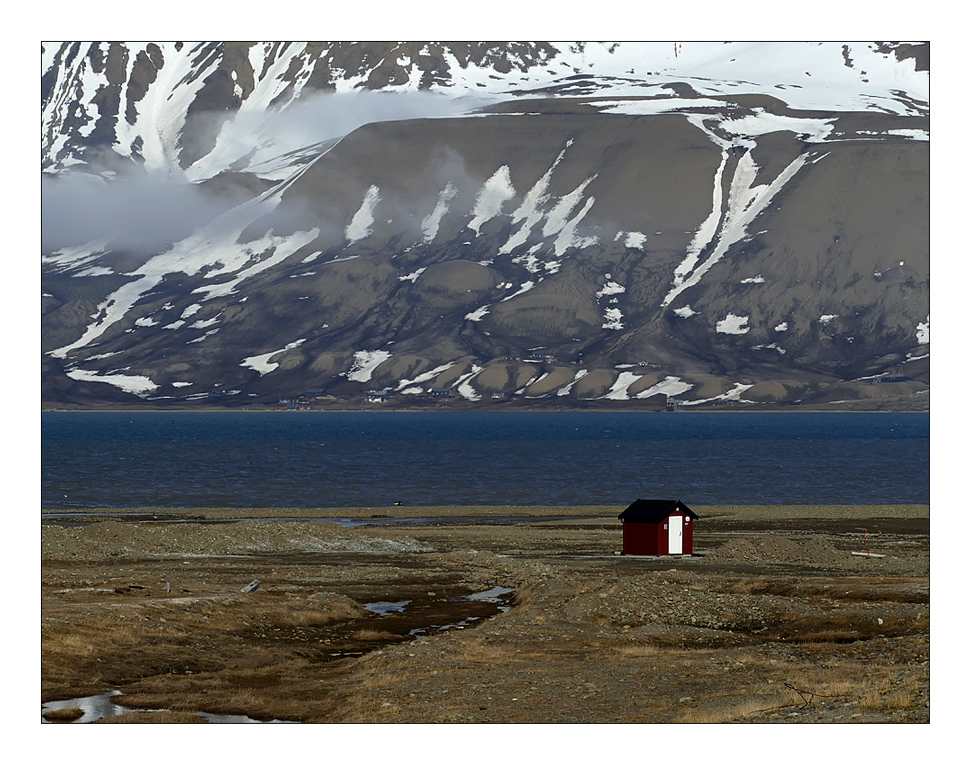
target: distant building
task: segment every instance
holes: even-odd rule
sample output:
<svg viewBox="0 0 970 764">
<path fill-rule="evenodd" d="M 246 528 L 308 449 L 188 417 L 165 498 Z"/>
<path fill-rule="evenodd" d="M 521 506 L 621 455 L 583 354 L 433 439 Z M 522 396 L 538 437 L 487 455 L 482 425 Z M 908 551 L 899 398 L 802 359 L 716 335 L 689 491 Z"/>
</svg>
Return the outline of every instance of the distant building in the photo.
<svg viewBox="0 0 970 764">
<path fill-rule="evenodd" d="M 525 360 L 528 362 L 534 362 L 554 364 L 558 361 L 557 356 L 544 352 L 544 349 L 539 349 L 529 353 Z"/>
<path fill-rule="evenodd" d="M 431 397 L 437 399 L 449 399 L 455 397 L 455 392 L 450 388 L 431 388 L 430 393 Z"/>
<path fill-rule="evenodd" d="M 691 555 L 693 551 L 693 531 L 698 515 L 679 500 L 646 500 L 638 499 L 618 516 L 623 526 L 623 555 Z"/>
</svg>

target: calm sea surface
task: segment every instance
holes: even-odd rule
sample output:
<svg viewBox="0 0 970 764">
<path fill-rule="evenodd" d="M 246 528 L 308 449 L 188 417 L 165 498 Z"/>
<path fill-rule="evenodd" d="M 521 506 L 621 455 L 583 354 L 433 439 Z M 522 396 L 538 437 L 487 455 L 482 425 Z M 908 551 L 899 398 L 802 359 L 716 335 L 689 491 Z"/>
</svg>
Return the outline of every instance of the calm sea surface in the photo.
<svg viewBox="0 0 970 764">
<path fill-rule="evenodd" d="M 535 504 L 539 505 L 626 504 L 637 498 L 679 498 L 689 504 L 818 504 L 929 503 L 929 418 L 928 414 L 708 413 L 243 413 L 47 413 L 42 415 L 42 508 L 48 510 L 103 508 L 288 507 L 471 505 Z"/>
</svg>

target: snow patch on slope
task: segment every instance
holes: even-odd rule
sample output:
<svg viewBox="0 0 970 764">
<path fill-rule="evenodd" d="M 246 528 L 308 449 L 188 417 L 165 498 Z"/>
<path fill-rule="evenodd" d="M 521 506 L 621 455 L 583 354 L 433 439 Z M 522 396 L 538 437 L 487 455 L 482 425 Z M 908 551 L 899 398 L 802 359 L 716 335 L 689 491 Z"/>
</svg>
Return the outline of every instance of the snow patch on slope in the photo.
<svg viewBox="0 0 970 764">
<path fill-rule="evenodd" d="M 239 282 L 278 264 L 318 236 L 318 229 L 297 232 L 287 237 L 274 236 L 271 231 L 257 241 L 238 243 L 251 221 L 277 208 L 283 188 L 277 187 L 254 199 L 230 210 L 168 250 L 151 258 L 128 275 L 134 278 L 109 295 L 98 307 L 94 322 L 87 327 L 80 338 L 74 342 L 50 352 L 52 357 L 63 358 L 73 350 L 86 346 L 102 335 L 110 326 L 123 319 L 141 297 L 149 292 L 171 273 L 182 273 L 191 276 L 204 271 L 206 280 L 228 273 L 236 273 L 236 277 L 226 282 L 198 288 L 195 292 L 208 292 L 206 299 L 231 293 Z M 271 252 L 270 256 L 264 258 L 265 252 Z"/>
<path fill-rule="evenodd" d="M 625 327 L 622 322 L 623 316 L 621 310 L 617 308 L 607 308 L 604 313 L 604 322 L 601 328 L 613 330 L 621 330 Z"/>
<path fill-rule="evenodd" d="M 747 325 L 749 318 L 748 316 L 739 316 L 729 313 L 725 318 L 716 323 L 716 331 L 719 333 L 740 335 L 746 333 L 751 330 Z"/>
<path fill-rule="evenodd" d="M 295 348 L 305 342 L 305 338 L 287 344 L 283 348 L 258 355 L 245 358 L 239 365 L 256 371 L 262 376 L 273 371 L 279 367 L 279 362 L 270 362 L 269 358 L 283 353 L 288 350 Z"/>
<path fill-rule="evenodd" d="M 455 385 L 458 394 L 464 398 L 471 401 L 477 401 L 481 400 L 481 396 L 470 384 L 472 379 L 483 371 L 484 367 L 473 365 L 472 370 L 459 378 Z"/>
<path fill-rule="evenodd" d="M 352 244 L 370 235 L 374 221 L 374 211 L 381 199 L 378 186 L 372 185 L 368 189 L 360 207 L 354 215 L 351 221 L 345 228 L 345 235 L 349 243 Z"/>
<path fill-rule="evenodd" d="M 399 381 L 397 389 L 409 388 L 429 381 L 450 368 L 455 365 L 455 362 L 448 362 L 423 373 L 412 379 L 406 379 Z M 420 392 L 420 388 L 416 388 L 413 392 Z M 406 394 L 410 390 L 404 390 Z"/>
<path fill-rule="evenodd" d="M 689 401 L 684 401 L 682 405 L 691 406 L 717 401 L 734 401 L 748 403 L 753 402 L 745 400 L 740 397 L 741 393 L 754 386 L 749 384 L 736 383 L 732 390 L 712 398 Z"/>
<path fill-rule="evenodd" d="M 626 291 L 625 287 L 612 280 L 608 280 L 600 290 L 595 293 L 597 298 L 598 299 L 604 296 L 610 295 L 621 294 Z M 609 273 L 606 279 L 610 278 Z"/>
<path fill-rule="evenodd" d="M 391 357 L 391 353 L 383 350 L 375 351 L 359 351 L 355 353 L 353 366 L 347 374 L 347 379 L 351 381 L 366 382 L 370 380 L 375 369 L 382 363 Z"/>
<path fill-rule="evenodd" d="M 930 327 L 929 317 L 928 315 L 925 323 L 918 323 L 916 330 L 917 344 L 921 345 L 930 343 L 929 335 Z"/>
<path fill-rule="evenodd" d="M 481 226 L 489 220 L 499 215 L 504 204 L 515 197 L 515 190 L 512 184 L 508 165 L 503 165 L 487 180 L 478 194 L 472 212 L 473 218 L 466 226 L 480 236 Z"/>
<path fill-rule="evenodd" d="M 523 283 L 518 290 L 514 293 L 502 299 L 501 302 L 504 302 L 512 299 L 530 290 L 535 286 L 536 282 L 530 280 Z"/>
<path fill-rule="evenodd" d="M 522 221 L 522 225 L 513 233 L 505 244 L 499 249 L 498 254 L 509 253 L 526 242 L 533 228 L 544 219 L 545 213 L 541 211 L 541 207 L 549 201 L 548 189 L 552 174 L 563 158 L 567 149 L 572 143 L 571 138 L 552 164 L 527 193 L 521 205 L 512 213 L 511 217 L 513 224 Z"/>
<path fill-rule="evenodd" d="M 557 391 L 557 396 L 563 396 L 567 395 L 578 381 L 579 381 L 589 373 L 587 369 L 579 369 L 577 372 L 573 380 L 569 383 Z"/>
<path fill-rule="evenodd" d="M 731 246 L 744 237 L 748 226 L 767 206 L 771 200 L 806 162 L 806 155 L 797 156 L 770 184 L 753 186 L 758 168 L 748 151 L 739 158 L 731 183 L 727 203 L 727 209 L 722 221 L 718 219 L 720 209 L 719 200 L 720 176 L 725 165 L 723 158 L 715 179 L 714 209 L 701 228 L 705 234 L 695 236 L 695 242 L 702 246 L 690 245 L 687 258 L 676 268 L 672 287 L 661 304 L 666 307 L 684 290 L 698 283 L 705 273 L 722 258 Z M 712 253 L 703 263 L 697 263 L 699 253 L 703 248 L 703 240 L 712 241 L 715 236 L 717 243 Z"/>
<path fill-rule="evenodd" d="M 601 397 L 602 399 L 619 400 L 629 400 L 628 390 L 630 386 L 640 379 L 642 375 L 636 373 L 623 371 L 619 374 L 617 379 L 607 393 Z"/>
<path fill-rule="evenodd" d="M 645 399 L 659 394 L 663 394 L 668 396 L 679 395 L 692 389 L 693 385 L 682 381 L 679 376 L 668 376 L 664 379 L 646 390 L 642 391 L 634 396 L 637 399 Z"/>
<path fill-rule="evenodd" d="M 141 396 L 145 396 L 159 387 L 148 376 L 115 374 L 111 373 L 102 375 L 97 372 L 74 368 L 66 370 L 66 375 L 70 378 L 78 381 L 107 383 L 117 387 L 125 392 Z"/>
<path fill-rule="evenodd" d="M 421 226 L 425 243 L 429 243 L 434 240 L 438 232 L 441 220 L 448 210 L 448 206 L 450 202 L 457 194 L 457 188 L 450 182 L 439 192 L 439 196 L 434 210 L 427 217 L 422 220 Z"/>
</svg>

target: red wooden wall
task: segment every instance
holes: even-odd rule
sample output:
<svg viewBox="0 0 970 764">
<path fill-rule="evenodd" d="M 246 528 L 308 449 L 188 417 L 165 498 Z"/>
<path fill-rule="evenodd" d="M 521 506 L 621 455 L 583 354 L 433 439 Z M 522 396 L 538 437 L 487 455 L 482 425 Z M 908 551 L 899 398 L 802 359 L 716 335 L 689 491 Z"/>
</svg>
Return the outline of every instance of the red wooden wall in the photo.
<svg viewBox="0 0 970 764">
<path fill-rule="evenodd" d="M 669 551 L 669 529 L 668 524 L 666 520 L 656 523 L 623 522 L 623 554 L 638 555 L 667 555 Z M 681 510 L 676 510 L 670 514 L 684 516 L 683 535 L 683 554 L 688 555 L 693 554 L 693 530 L 695 523 Z"/>
</svg>

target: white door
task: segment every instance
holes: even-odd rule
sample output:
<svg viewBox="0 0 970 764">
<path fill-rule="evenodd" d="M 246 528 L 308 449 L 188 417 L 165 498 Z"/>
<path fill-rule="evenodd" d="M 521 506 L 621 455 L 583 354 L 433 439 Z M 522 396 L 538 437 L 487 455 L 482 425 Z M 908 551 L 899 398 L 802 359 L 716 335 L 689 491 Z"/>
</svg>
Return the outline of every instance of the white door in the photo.
<svg viewBox="0 0 970 764">
<path fill-rule="evenodd" d="M 668 518 L 669 528 L 668 554 L 683 554 L 683 516 L 677 515 L 673 515 Z"/>
</svg>

